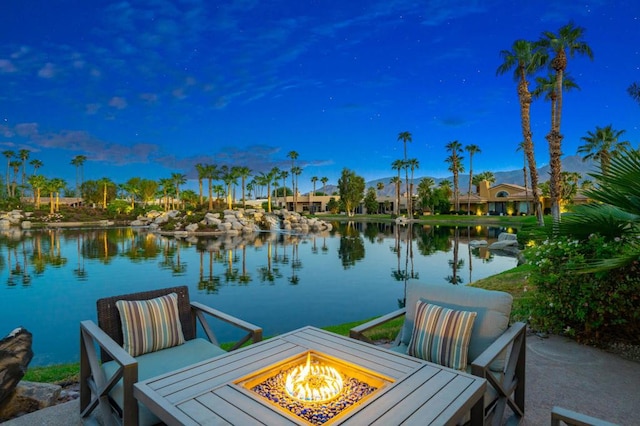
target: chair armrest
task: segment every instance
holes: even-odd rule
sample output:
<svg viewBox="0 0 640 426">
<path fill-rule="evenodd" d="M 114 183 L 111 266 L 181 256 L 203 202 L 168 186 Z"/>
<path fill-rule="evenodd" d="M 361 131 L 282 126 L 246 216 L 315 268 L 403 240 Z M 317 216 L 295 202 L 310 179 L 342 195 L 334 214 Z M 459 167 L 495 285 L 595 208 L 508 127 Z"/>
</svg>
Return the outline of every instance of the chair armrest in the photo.
<svg viewBox="0 0 640 426">
<path fill-rule="evenodd" d="M 262 328 L 216 309 L 198 302 L 191 302 L 191 307 L 203 328 L 207 336 L 211 342 L 219 346 L 218 342 L 213 331 L 208 324 L 203 314 L 206 314 L 223 321 L 248 332 L 248 334 L 238 341 L 230 350 L 232 351 L 240 347 L 245 343 L 250 340 L 256 343 L 262 340 Z"/>
<path fill-rule="evenodd" d="M 475 359 L 471 362 L 472 368 L 478 368 L 484 370 L 486 370 L 493 361 L 506 349 L 511 345 L 520 334 L 526 332 L 526 324 L 519 322 L 512 325 L 500 336 L 483 352 Z"/>
<path fill-rule="evenodd" d="M 551 426 L 558 426 L 562 424 L 581 426 L 618 426 L 615 424 L 590 416 L 557 406 L 553 406 L 551 413 Z"/>
<path fill-rule="evenodd" d="M 374 343 L 373 341 L 364 335 L 365 332 L 383 324 L 392 320 L 398 318 L 406 314 L 406 308 L 402 308 L 382 316 L 350 329 L 349 336 L 352 338 L 363 341 L 369 343 Z"/>
<path fill-rule="evenodd" d="M 133 384 L 138 381 L 138 361 L 126 351 L 92 321 L 87 320 L 80 323 L 81 333 L 80 384 L 80 399 L 81 417 L 86 417 L 99 405 L 103 406 L 103 410 L 107 410 L 109 392 L 122 378 L 124 407 L 120 407 L 122 411 L 123 425 L 136 424 L 138 420 L 138 406 L 133 394 Z M 102 350 L 106 351 L 119 366 L 113 377 L 106 378 L 97 355 L 96 345 Z"/>
</svg>

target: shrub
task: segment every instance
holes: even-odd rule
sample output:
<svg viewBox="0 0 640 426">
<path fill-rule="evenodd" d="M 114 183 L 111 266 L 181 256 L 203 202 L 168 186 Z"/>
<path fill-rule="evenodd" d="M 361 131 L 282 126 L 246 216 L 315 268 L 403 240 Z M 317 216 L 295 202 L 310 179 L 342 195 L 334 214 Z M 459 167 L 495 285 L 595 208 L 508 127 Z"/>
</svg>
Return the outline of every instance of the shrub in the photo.
<svg viewBox="0 0 640 426">
<path fill-rule="evenodd" d="M 533 267 L 529 279 L 533 292 L 526 300 L 532 327 L 538 330 L 554 332 L 563 332 L 587 343 L 604 343 L 610 339 L 640 340 L 640 262 L 636 261 L 622 268 L 608 271 L 594 272 L 578 272 L 577 269 L 584 268 L 593 260 L 607 258 L 620 254 L 626 249 L 627 242 L 623 237 L 609 242 L 599 235 L 592 235 L 583 241 L 566 237 L 558 237 L 553 240 L 546 240 L 540 245 L 526 251 L 525 256 Z"/>
</svg>

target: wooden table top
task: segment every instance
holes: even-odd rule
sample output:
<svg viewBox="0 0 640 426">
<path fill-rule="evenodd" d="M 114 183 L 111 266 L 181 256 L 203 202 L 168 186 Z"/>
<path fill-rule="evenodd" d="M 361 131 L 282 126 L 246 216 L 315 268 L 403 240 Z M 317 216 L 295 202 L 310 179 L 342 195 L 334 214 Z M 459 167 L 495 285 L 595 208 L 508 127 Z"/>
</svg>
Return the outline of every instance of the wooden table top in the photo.
<svg viewBox="0 0 640 426">
<path fill-rule="evenodd" d="M 230 424 L 245 425 L 309 425 L 306 421 L 271 404 L 265 399 L 236 383 L 241 379 L 270 366 L 312 351 L 327 355 L 365 369 L 390 381 L 364 400 L 356 407 L 334 419 L 330 424 L 358 425 L 369 424 L 383 425 L 412 424 L 454 424 L 475 408 L 476 418 L 473 423 L 481 424 L 481 406 L 486 385 L 484 379 L 446 368 L 376 346 L 311 327 L 305 327 L 188 367 L 135 384 L 133 395 L 168 425 Z"/>
</svg>

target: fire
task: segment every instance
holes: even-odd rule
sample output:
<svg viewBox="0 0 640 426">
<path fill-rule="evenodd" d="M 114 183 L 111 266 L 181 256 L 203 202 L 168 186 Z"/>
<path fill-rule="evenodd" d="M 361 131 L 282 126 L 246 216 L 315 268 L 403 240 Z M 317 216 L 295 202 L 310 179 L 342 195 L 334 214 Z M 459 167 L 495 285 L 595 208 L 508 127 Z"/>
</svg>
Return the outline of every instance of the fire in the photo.
<svg viewBox="0 0 640 426">
<path fill-rule="evenodd" d="M 339 395 L 343 388 L 343 380 L 341 375 L 334 367 L 317 362 L 311 363 L 311 354 L 309 353 L 305 364 L 301 364 L 295 367 L 287 374 L 285 384 L 286 390 L 289 395 L 299 400 L 309 402 L 324 402 L 332 399 Z"/>
</svg>

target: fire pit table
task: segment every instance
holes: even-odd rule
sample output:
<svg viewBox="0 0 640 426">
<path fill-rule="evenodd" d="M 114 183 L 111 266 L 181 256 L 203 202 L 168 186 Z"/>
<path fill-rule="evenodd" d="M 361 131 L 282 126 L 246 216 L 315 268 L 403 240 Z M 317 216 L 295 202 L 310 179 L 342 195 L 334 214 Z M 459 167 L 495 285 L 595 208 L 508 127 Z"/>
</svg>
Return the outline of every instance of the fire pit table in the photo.
<svg viewBox="0 0 640 426">
<path fill-rule="evenodd" d="M 134 395 L 164 422 L 170 425 L 229 424 L 303 425 L 372 424 L 386 425 L 409 424 L 456 424 L 471 412 L 471 424 L 483 425 L 483 397 L 486 386 L 484 379 L 311 327 L 306 327 L 188 367 L 135 384 Z"/>
</svg>

